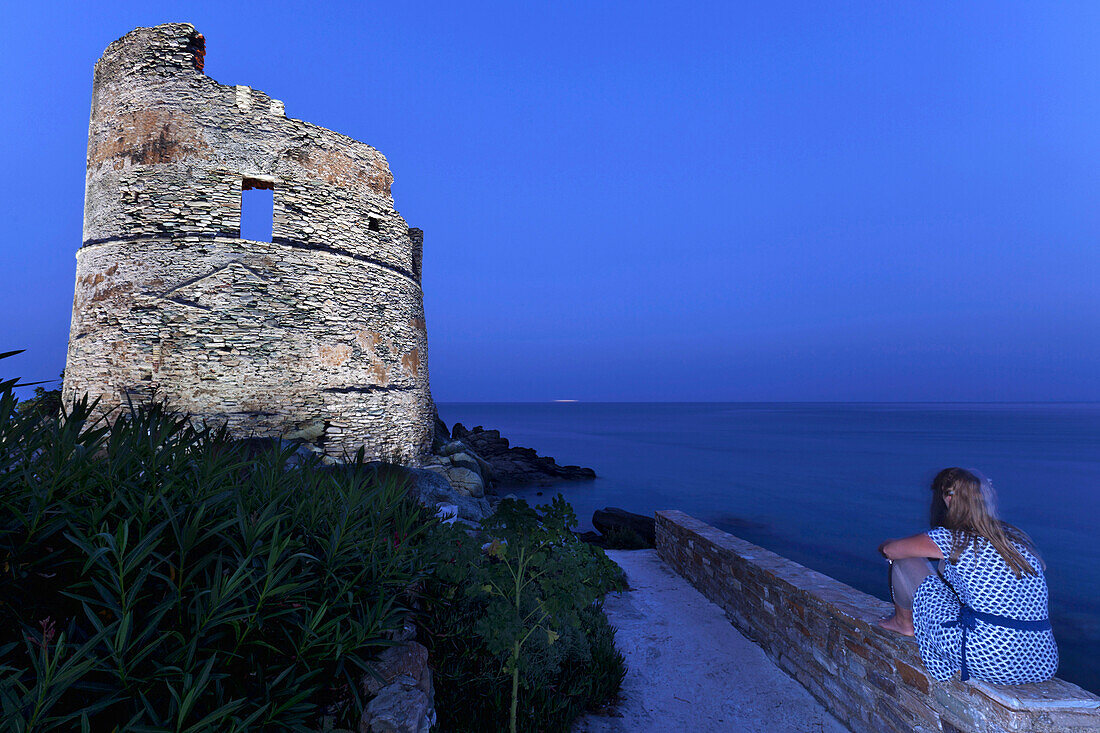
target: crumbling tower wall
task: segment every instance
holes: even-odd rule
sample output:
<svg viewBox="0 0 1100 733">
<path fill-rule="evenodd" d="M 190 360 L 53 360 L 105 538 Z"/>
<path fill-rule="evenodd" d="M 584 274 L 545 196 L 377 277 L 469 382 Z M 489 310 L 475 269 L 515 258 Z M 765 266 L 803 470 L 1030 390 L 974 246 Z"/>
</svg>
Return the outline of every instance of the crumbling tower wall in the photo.
<svg viewBox="0 0 1100 733">
<path fill-rule="evenodd" d="M 399 456 L 413 463 L 430 448 L 433 412 L 427 370 L 427 344 L 420 279 L 422 233 L 410 228 L 394 208 L 390 187 L 393 180 L 385 156 L 364 143 L 285 115 L 283 103 L 246 86 L 222 86 L 202 73 L 205 41 L 189 23 L 136 29 L 109 46 L 95 67 L 88 150 L 83 244 L 77 254 L 77 275 L 63 397 L 98 396 L 104 409 L 116 408 L 130 395 L 159 394 L 177 409 L 213 421 L 226 421 L 235 434 L 309 438 L 331 456 L 365 447 L 368 458 Z M 241 189 L 274 188 L 274 210 L 271 242 L 240 239 Z"/>
</svg>

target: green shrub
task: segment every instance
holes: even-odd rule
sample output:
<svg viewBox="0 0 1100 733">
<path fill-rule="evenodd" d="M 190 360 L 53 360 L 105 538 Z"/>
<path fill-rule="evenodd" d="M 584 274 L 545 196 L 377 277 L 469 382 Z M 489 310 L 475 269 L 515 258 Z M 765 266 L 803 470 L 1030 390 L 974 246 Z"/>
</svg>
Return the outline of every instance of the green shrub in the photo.
<svg viewBox="0 0 1100 733">
<path fill-rule="evenodd" d="M 626 668 L 614 646 L 613 633 L 602 612 L 600 598 L 609 590 L 624 587 L 622 571 L 598 549 L 579 541 L 570 530 L 577 522 L 570 506 L 558 495 L 550 505 L 533 509 L 522 501 L 505 500 L 483 525 L 485 536 L 492 538 L 483 552 L 482 541 L 459 529 L 442 526 L 435 528 L 424 545 L 434 570 L 426 585 L 424 631 L 433 658 L 441 728 L 448 731 L 504 730 L 506 720 L 517 730 L 566 731 L 584 708 L 600 705 L 617 692 Z"/>
<path fill-rule="evenodd" d="M 641 535 L 632 529 L 625 527 L 612 527 L 607 534 L 605 544 L 607 549 L 633 550 L 646 549 L 651 547 Z"/>
<path fill-rule="evenodd" d="M 62 403 L 60 386 L 48 390 L 41 386 L 35 386 L 33 397 L 20 400 L 17 405 L 19 413 L 26 414 L 32 414 L 42 418 L 56 418 L 60 412 Z M 63 371 L 59 376 L 63 379 Z M 60 380 L 50 380 L 51 382 Z"/>
<path fill-rule="evenodd" d="M 363 704 L 357 682 L 369 658 L 386 644 L 386 632 L 400 626 L 411 588 L 422 578 L 422 561 L 416 546 L 428 523 L 397 478 L 376 479 L 363 463 L 335 473 L 310 460 L 288 469 L 289 451 L 270 450 L 252 457 L 223 430 L 198 427 L 156 405 L 130 408 L 107 427 L 91 422 L 92 408 L 86 401 L 62 409 L 61 420 L 19 414 L 11 380 L 0 383 L 0 715 L 10 731 L 83 730 L 185 731 L 265 729 L 298 730 L 316 726 L 323 707 L 332 707 L 345 726 L 353 727 Z"/>
</svg>

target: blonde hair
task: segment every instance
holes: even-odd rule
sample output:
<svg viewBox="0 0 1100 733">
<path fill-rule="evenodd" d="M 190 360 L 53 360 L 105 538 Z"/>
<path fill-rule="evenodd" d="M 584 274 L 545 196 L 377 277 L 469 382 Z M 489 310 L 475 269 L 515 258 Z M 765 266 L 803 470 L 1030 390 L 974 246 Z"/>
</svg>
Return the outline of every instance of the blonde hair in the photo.
<svg viewBox="0 0 1100 733">
<path fill-rule="evenodd" d="M 1046 567 L 1038 556 L 1030 539 L 1023 531 L 998 518 L 991 483 L 975 472 L 960 468 L 945 468 L 936 475 L 931 487 L 933 495 L 930 516 L 932 526 L 943 526 L 952 532 L 952 546 L 948 561 L 957 565 L 961 553 L 972 544 L 978 549 L 982 541 L 990 542 L 1018 579 L 1026 575 L 1037 575 L 1040 569 L 1033 566 L 1016 545 L 1021 546 L 1033 555 L 1041 568 Z M 950 505 L 944 499 L 951 496 Z"/>
</svg>

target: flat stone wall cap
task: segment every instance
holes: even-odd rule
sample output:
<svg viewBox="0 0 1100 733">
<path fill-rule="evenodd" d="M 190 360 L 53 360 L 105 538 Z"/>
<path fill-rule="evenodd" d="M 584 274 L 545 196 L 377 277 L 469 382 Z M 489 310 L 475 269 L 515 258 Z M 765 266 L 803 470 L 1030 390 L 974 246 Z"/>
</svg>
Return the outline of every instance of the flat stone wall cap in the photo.
<svg viewBox="0 0 1100 733">
<path fill-rule="evenodd" d="M 768 575 L 771 582 L 779 582 L 807 594 L 825 607 L 834 615 L 843 614 L 847 620 L 874 624 L 890 607 L 881 600 L 869 595 L 820 572 L 804 566 L 778 554 L 711 526 L 680 511 L 674 510 L 663 510 L 656 513 L 658 520 L 672 523 L 741 558 Z"/>
<path fill-rule="evenodd" d="M 1100 698 L 1076 685 L 1059 678 L 1055 678 L 1045 682 L 1020 685 L 995 685 L 977 680 L 971 681 L 970 685 L 982 694 L 1004 707 L 1017 711 L 1042 709 L 1051 710 L 1100 710 Z"/>
</svg>

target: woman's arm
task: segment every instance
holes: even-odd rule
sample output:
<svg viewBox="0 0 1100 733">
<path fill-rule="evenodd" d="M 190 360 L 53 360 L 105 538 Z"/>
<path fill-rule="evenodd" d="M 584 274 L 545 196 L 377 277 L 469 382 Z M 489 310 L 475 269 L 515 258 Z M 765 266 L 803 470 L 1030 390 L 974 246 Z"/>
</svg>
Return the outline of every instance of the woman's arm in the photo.
<svg viewBox="0 0 1100 733">
<path fill-rule="evenodd" d="M 918 557 L 923 558 L 943 559 L 943 553 L 927 534 L 922 533 L 905 538 L 885 541 L 879 547 L 879 552 L 888 559 L 893 560 Z"/>
</svg>

